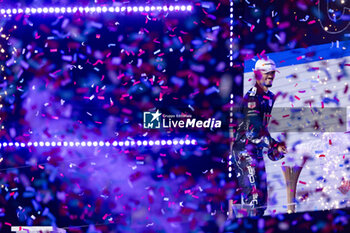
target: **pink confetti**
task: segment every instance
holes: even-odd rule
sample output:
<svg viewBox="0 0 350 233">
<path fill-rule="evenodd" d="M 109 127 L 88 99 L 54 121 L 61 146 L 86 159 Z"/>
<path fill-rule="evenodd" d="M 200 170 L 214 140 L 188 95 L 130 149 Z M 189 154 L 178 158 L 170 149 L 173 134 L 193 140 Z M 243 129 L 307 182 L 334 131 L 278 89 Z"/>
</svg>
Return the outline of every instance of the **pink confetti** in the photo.
<svg viewBox="0 0 350 233">
<path fill-rule="evenodd" d="M 141 83 L 141 81 L 137 81 L 135 82 L 134 82 L 133 86 L 137 85 L 137 84 Z"/>
<path fill-rule="evenodd" d="M 279 24 L 278 27 L 280 29 L 284 29 L 290 27 L 290 23 L 288 22 L 283 22 Z"/>
<path fill-rule="evenodd" d="M 35 39 L 39 39 L 41 36 L 38 35 L 38 33 L 35 34 Z"/>
<path fill-rule="evenodd" d="M 103 64 L 103 61 L 99 60 L 98 60 L 92 65 L 95 66 L 98 64 Z"/>
<path fill-rule="evenodd" d="M 251 25 L 250 29 L 250 33 L 251 32 L 254 30 L 255 26 L 256 25 Z"/>
<path fill-rule="evenodd" d="M 122 112 L 128 114 L 132 114 L 132 111 L 130 109 L 124 108 L 123 107 Z"/>
</svg>

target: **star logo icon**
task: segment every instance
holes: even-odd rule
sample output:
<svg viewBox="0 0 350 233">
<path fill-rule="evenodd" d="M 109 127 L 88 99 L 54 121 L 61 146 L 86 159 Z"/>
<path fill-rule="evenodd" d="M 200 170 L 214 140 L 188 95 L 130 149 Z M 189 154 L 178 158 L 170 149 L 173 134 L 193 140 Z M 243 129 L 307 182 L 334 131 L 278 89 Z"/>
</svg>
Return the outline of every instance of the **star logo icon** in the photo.
<svg viewBox="0 0 350 233">
<path fill-rule="evenodd" d="M 159 117 L 163 114 L 159 113 L 159 111 L 158 109 L 155 113 L 151 113 L 152 117 L 151 122 L 153 122 L 155 120 L 159 121 Z"/>
<path fill-rule="evenodd" d="M 144 112 L 143 121 L 144 128 L 148 128 L 153 129 L 162 127 L 161 126 L 161 119 L 162 113 L 158 112 L 160 111 L 158 110 L 155 112 Z"/>
</svg>

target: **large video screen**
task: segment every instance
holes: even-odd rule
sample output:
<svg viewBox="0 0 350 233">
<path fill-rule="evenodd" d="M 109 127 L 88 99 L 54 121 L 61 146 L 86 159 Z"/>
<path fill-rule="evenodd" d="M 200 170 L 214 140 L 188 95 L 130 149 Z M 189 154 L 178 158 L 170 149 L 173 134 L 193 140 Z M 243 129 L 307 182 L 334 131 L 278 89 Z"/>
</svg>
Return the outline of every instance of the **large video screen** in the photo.
<svg viewBox="0 0 350 233">
<path fill-rule="evenodd" d="M 288 152 L 282 160 L 272 162 L 268 157 L 264 158 L 266 169 L 268 189 L 268 204 L 266 214 L 285 213 L 294 205 L 295 212 L 301 212 L 325 210 L 336 208 L 344 208 L 350 204 L 348 199 L 350 174 L 349 165 L 349 113 L 347 109 L 350 103 L 349 94 L 350 60 L 349 41 L 338 41 L 330 43 L 257 56 L 245 62 L 244 85 L 244 93 L 248 92 L 257 82 L 254 74 L 255 64 L 258 59 L 267 56 L 276 63 L 276 75 L 272 85 L 269 89 L 275 96 L 275 102 L 271 114 L 269 129 L 271 136 L 277 140 L 286 142 Z"/>
</svg>

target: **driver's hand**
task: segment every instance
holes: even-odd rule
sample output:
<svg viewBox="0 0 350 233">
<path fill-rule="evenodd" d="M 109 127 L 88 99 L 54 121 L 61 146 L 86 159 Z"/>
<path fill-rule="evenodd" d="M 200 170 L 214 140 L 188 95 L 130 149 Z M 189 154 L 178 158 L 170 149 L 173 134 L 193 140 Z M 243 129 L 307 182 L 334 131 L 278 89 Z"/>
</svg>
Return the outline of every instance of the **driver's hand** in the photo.
<svg viewBox="0 0 350 233">
<path fill-rule="evenodd" d="M 279 153 L 283 153 L 284 154 L 288 153 L 287 149 L 285 145 L 279 145 L 277 149 Z"/>
</svg>

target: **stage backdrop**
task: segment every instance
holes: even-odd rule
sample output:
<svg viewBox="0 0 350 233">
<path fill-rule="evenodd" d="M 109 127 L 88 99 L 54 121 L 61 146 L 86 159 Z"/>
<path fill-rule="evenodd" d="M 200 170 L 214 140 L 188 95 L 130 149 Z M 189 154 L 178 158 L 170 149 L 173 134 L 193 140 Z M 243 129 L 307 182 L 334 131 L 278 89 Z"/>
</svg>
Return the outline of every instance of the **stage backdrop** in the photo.
<svg viewBox="0 0 350 233">
<path fill-rule="evenodd" d="M 348 149 L 349 135 L 346 131 L 349 123 L 346 119 L 346 110 L 350 103 L 350 98 L 348 89 L 350 69 L 349 65 L 350 61 L 349 42 L 336 41 L 332 43 L 275 53 L 268 54 L 276 63 L 279 73 L 277 73 L 271 90 L 277 97 L 269 127 L 272 136 L 281 140 L 286 140 L 289 152 L 285 158 L 277 162 L 272 162 L 268 158 L 264 158 L 266 164 L 269 195 L 268 210 L 266 214 L 287 212 L 287 190 L 281 167 L 299 165 L 306 159 L 305 164 L 298 179 L 296 195 L 297 202 L 296 211 L 298 212 L 340 208 L 348 206 L 349 193 L 347 180 L 350 180 L 349 161 L 350 155 Z M 244 94 L 255 84 L 253 69 L 257 57 L 245 62 Z M 291 118 L 290 112 L 297 108 L 303 108 L 309 114 L 299 121 Z M 332 111 L 336 116 L 336 120 L 329 122 L 327 116 L 311 119 L 317 110 L 327 111 L 328 115 L 332 115 Z M 300 123 L 311 126 L 315 126 L 315 122 L 325 131 L 307 128 L 297 130 L 296 124 Z M 284 129 L 288 129 L 287 133 L 283 134 Z"/>
</svg>

